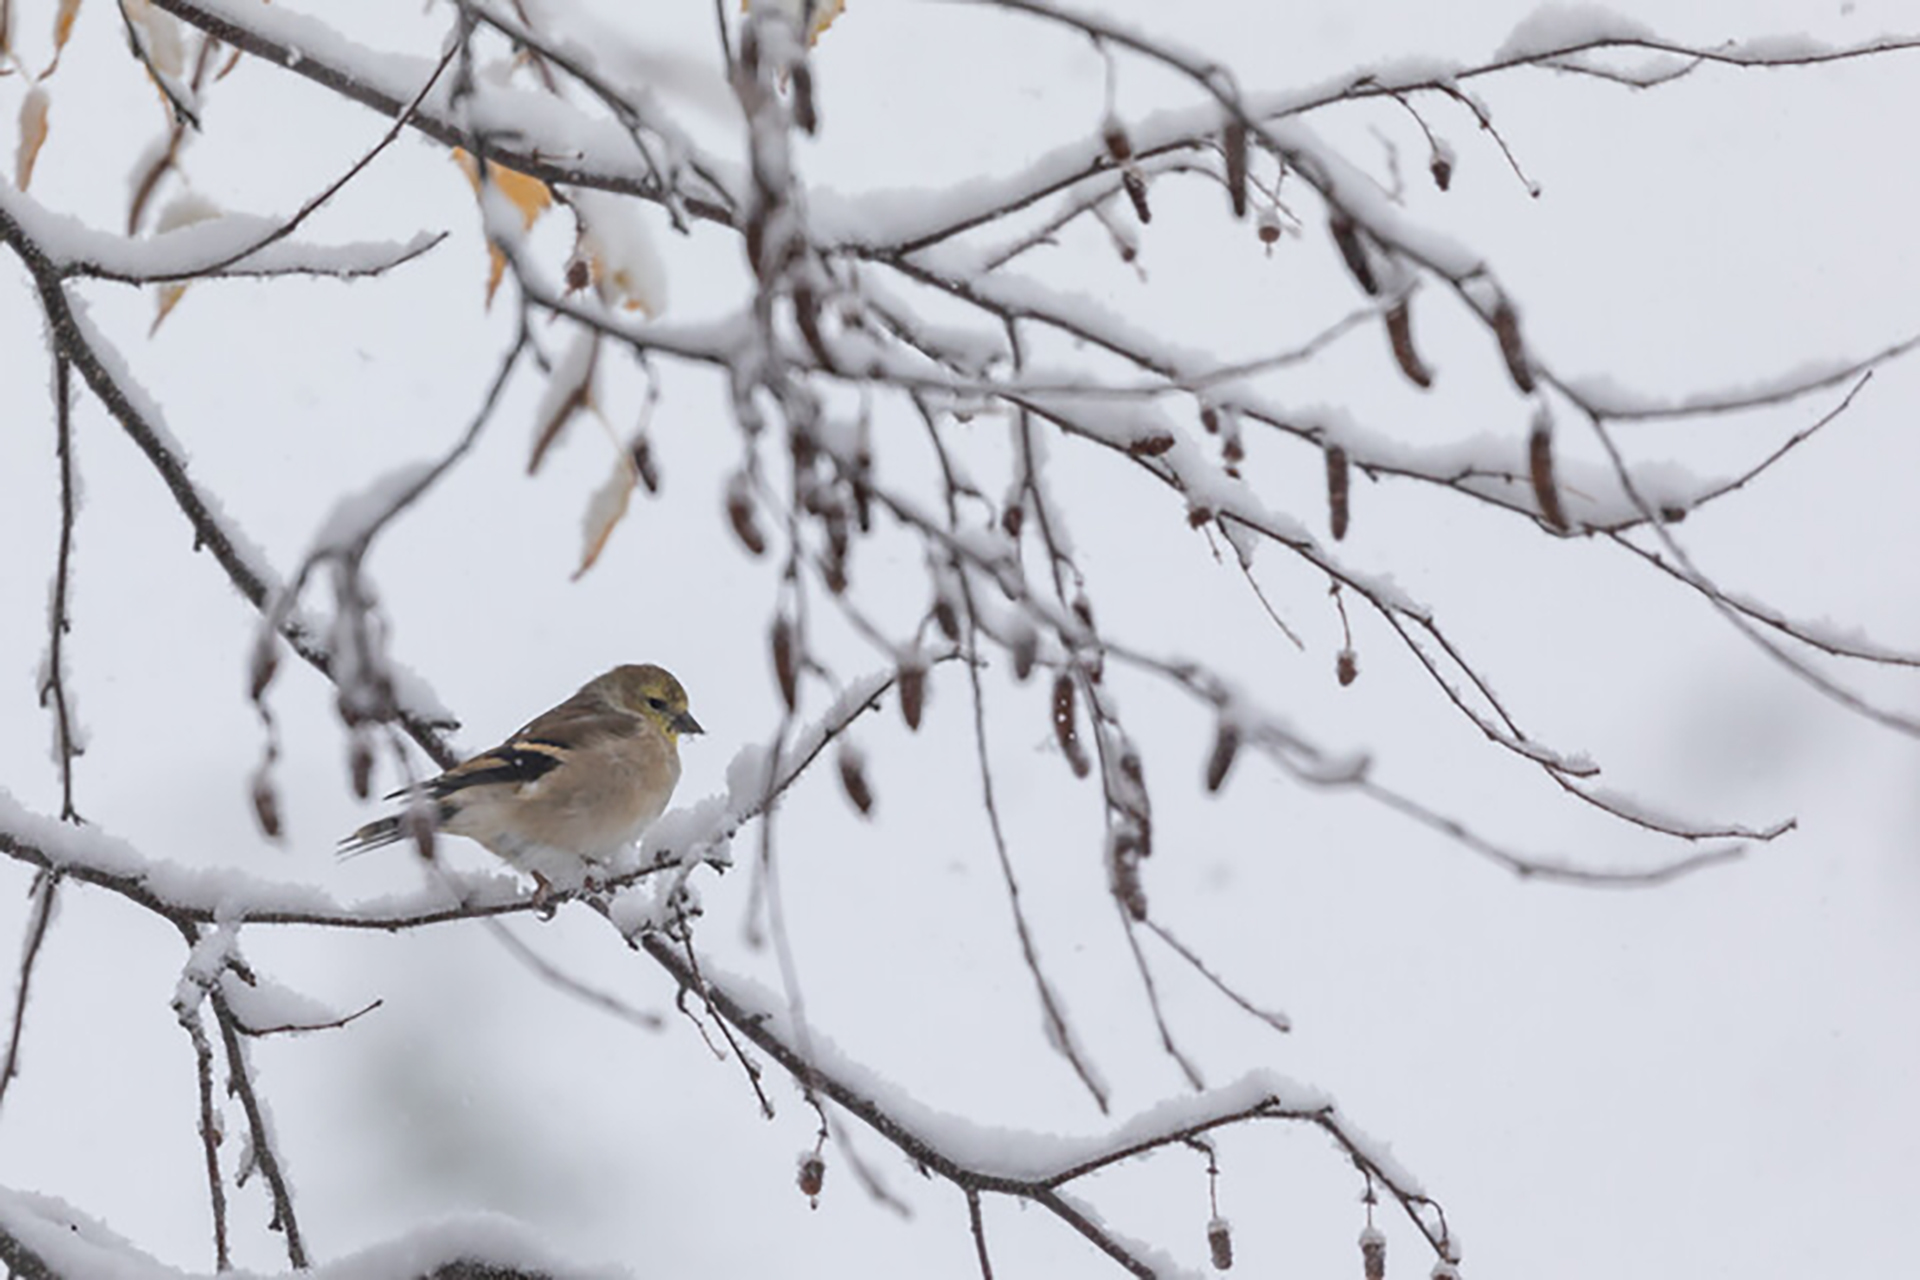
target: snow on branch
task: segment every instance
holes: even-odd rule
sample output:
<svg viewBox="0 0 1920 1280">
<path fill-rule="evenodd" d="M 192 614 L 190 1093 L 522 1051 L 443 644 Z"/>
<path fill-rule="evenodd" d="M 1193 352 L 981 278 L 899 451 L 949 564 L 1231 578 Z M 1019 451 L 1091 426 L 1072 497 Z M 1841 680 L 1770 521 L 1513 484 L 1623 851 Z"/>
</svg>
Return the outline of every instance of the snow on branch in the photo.
<svg viewBox="0 0 1920 1280">
<path fill-rule="evenodd" d="M 468 1215 L 427 1224 L 402 1235 L 316 1267 L 298 1267 L 281 1274 L 306 1280 L 471 1280 L 483 1276 L 493 1280 L 625 1280 L 633 1274 L 625 1269 L 584 1265 L 564 1257 L 518 1224 L 497 1215 Z M 89 1215 L 53 1196 L 0 1188 L 0 1259 L 19 1280 L 194 1280 L 194 1275 L 158 1261 Z M 268 1273 L 247 1271 L 252 1280 L 267 1280 Z"/>
</svg>

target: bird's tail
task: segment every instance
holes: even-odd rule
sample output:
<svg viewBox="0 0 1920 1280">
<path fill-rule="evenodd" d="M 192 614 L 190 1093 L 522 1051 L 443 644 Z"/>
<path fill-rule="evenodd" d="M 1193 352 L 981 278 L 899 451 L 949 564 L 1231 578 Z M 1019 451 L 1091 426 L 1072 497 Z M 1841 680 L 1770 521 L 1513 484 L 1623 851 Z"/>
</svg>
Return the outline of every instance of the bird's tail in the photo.
<svg viewBox="0 0 1920 1280">
<path fill-rule="evenodd" d="M 401 841 L 407 834 L 402 817 L 397 815 L 382 818 L 366 824 L 339 841 L 337 853 L 340 858 L 353 857 Z"/>
</svg>

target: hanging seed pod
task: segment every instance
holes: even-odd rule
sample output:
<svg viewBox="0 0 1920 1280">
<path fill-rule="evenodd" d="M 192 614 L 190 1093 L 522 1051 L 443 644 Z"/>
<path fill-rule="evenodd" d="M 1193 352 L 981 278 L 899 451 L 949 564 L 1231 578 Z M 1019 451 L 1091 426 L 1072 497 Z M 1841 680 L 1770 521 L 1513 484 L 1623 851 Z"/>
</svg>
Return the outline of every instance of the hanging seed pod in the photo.
<svg viewBox="0 0 1920 1280">
<path fill-rule="evenodd" d="M 1332 535 L 1336 541 L 1344 539 L 1348 530 L 1350 511 L 1350 471 L 1348 454 L 1341 445 L 1329 445 L 1325 451 L 1330 527 Z"/>
<path fill-rule="evenodd" d="M 249 695 L 252 701 L 258 702 L 277 674 L 278 664 L 278 650 L 277 639 L 271 632 L 262 631 L 252 651 L 249 675 Z"/>
<path fill-rule="evenodd" d="M 1329 230 L 1347 268 L 1364 292 L 1370 296 L 1379 294 L 1379 286 L 1357 224 L 1343 212 L 1335 211 L 1329 222 Z"/>
<path fill-rule="evenodd" d="M 865 775 L 863 757 L 859 750 L 844 741 L 837 755 L 838 770 L 843 789 L 849 801 L 863 818 L 871 815 L 874 804 L 874 797 Z"/>
<path fill-rule="evenodd" d="M 1336 674 L 1338 682 L 1343 687 L 1351 685 L 1357 677 L 1357 656 L 1354 650 L 1349 647 L 1341 650 L 1337 656 L 1336 665 Z"/>
<path fill-rule="evenodd" d="M 1118 120 L 1109 118 L 1103 127 L 1103 143 L 1111 160 L 1117 164 L 1124 164 L 1132 159 L 1133 153 L 1130 140 Z"/>
<path fill-rule="evenodd" d="M 1555 482 L 1550 421 L 1542 414 L 1535 419 L 1529 438 L 1529 453 L 1530 475 L 1534 495 L 1544 521 L 1551 527 L 1562 532 L 1568 531 L 1570 527 L 1562 507 Z"/>
<path fill-rule="evenodd" d="M 1440 151 L 1435 151 L 1430 162 L 1430 172 L 1439 190 L 1444 192 L 1449 190 L 1453 171 L 1453 163 L 1451 157 Z"/>
<path fill-rule="evenodd" d="M 1282 234 L 1281 225 L 1277 217 L 1270 211 L 1263 211 L 1258 219 L 1256 231 L 1257 237 L 1262 244 L 1270 247 L 1278 242 Z"/>
<path fill-rule="evenodd" d="M 766 541 L 758 526 L 751 494 L 744 474 L 737 473 L 729 486 L 726 500 L 728 517 L 735 535 L 750 554 L 757 557 L 766 552 Z"/>
<path fill-rule="evenodd" d="M 1142 224 L 1150 224 L 1152 215 L 1147 199 L 1147 189 L 1145 179 L 1136 168 L 1129 167 L 1122 173 L 1122 185 L 1131 202 L 1138 219 Z"/>
<path fill-rule="evenodd" d="M 1003 511 L 1000 523 L 1002 528 L 1009 538 L 1018 540 L 1024 524 L 1024 506 L 1018 503 L 1009 506 Z"/>
<path fill-rule="evenodd" d="M 818 118 L 809 63 L 802 60 L 795 63 L 790 69 L 790 83 L 793 104 L 792 111 L 794 121 L 807 135 L 816 135 L 818 127 Z"/>
<path fill-rule="evenodd" d="M 898 671 L 897 678 L 900 706 L 904 720 L 910 730 L 917 730 L 921 722 L 926 690 L 926 668 L 916 665 L 902 665 Z"/>
<path fill-rule="evenodd" d="M 1139 876 L 1138 865 L 1139 851 L 1132 834 L 1125 827 L 1117 826 L 1109 843 L 1110 889 L 1133 921 L 1144 922 L 1148 917 L 1148 904 Z"/>
<path fill-rule="evenodd" d="M 817 1208 L 818 1200 L 823 1188 L 825 1172 L 825 1164 L 823 1158 L 816 1152 L 810 1152 L 800 1160 L 796 1182 L 802 1193 L 808 1197 L 811 1207 Z"/>
<path fill-rule="evenodd" d="M 1219 726 L 1206 769 L 1205 782 L 1209 793 L 1219 793 L 1235 761 L 1241 741 L 1239 730 L 1232 724 L 1223 720 Z"/>
<path fill-rule="evenodd" d="M 1430 388 L 1433 379 L 1431 371 L 1425 366 L 1413 344 L 1410 325 L 1409 303 L 1403 298 L 1386 313 L 1385 321 L 1394 357 L 1404 375 L 1416 385 L 1423 389 Z"/>
<path fill-rule="evenodd" d="M 1233 213 L 1236 218 L 1245 218 L 1248 204 L 1248 136 L 1245 124 L 1237 119 L 1228 123 L 1223 131 L 1222 144 L 1225 155 L 1226 179 Z"/>
<path fill-rule="evenodd" d="M 1155 434 L 1128 442 L 1126 447 L 1129 454 L 1138 457 L 1155 457 L 1165 453 L 1173 448 L 1176 442 L 1172 435 L 1164 434 Z"/>
<path fill-rule="evenodd" d="M 356 797 L 363 800 L 369 797 L 373 762 L 373 753 L 363 734 L 357 733 L 352 736 L 349 747 L 349 766 L 352 789 Z"/>
<path fill-rule="evenodd" d="M 1200 409 L 1199 415 L 1203 427 L 1208 434 L 1218 434 L 1220 427 L 1219 413 L 1215 406 L 1208 404 L 1203 404 Z"/>
<path fill-rule="evenodd" d="M 932 609 L 934 621 L 945 638 L 953 643 L 960 639 L 960 626 L 958 613 L 952 601 L 944 595 L 937 596 Z"/>
<path fill-rule="evenodd" d="M 784 704 L 789 712 L 796 710 L 798 669 L 796 654 L 796 639 L 791 621 L 785 614 L 775 618 L 771 629 L 770 640 L 773 661 L 778 683 Z"/>
<path fill-rule="evenodd" d="M 1024 682 L 1030 675 L 1037 657 L 1038 649 L 1038 634 L 1030 628 L 1023 626 L 1008 639 L 1007 644 L 1016 680 Z"/>
<path fill-rule="evenodd" d="M 1229 1223 L 1223 1218 L 1215 1216 L 1209 1223 L 1207 1229 L 1207 1238 L 1212 1266 L 1217 1270 L 1222 1271 L 1231 1269 L 1233 1264 L 1233 1249 L 1231 1232 Z"/>
<path fill-rule="evenodd" d="M 1194 505 L 1189 507 L 1187 515 L 1187 521 L 1192 528 L 1198 529 L 1210 523 L 1215 519 L 1216 513 L 1210 509 L 1200 505 Z"/>
<path fill-rule="evenodd" d="M 412 840 L 421 858 L 430 862 L 435 858 L 436 829 L 429 809 L 414 804 L 402 817 L 403 830 Z"/>
<path fill-rule="evenodd" d="M 281 838 L 282 826 L 277 794 L 264 767 L 255 774 L 251 789 L 251 798 L 256 820 L 263 834 L 272 839 Z"/>
<path fill-rule="evenodd" d="M 564 279 L 566 292 L 572 294 L 584 291 L 592 282 L 592 268 L 589 260 L 583 253 L 576 253 L 566 264 Z"/>
<path fill-rule="evenodd" d="M 1520 392 L 1532 394 L 1536 386 L 1519 330 L 1517 314 L 1509 301 L 1501 295 L 1492 318 L 1492 325 L 1511 378 Z"/>
<path fill-rule="evenodd" d="M 1083 778 L 1089 774 L 1091 766 L 1077 733 L 1076 693 L 1072 677 L 1062 672 L 1055 680 L 1052 699 L 1052 717 L 1056 740 L 1076 777 Z"/>
<path fill-rule="evenodd" d="M 657 464 L 654 458 L 649 439 L 644 435 L 637 435 L 630 444 L 629 453 L 637 477 L 650 495 L 659 493 L 661 482 Z"/>
<path fill-rule="evenodd" d="M 1384 1235 L 1376 1228 L 1370 1225 L 1361 1232 L 1360 1245 L 1363 1257 L 1363 1270 L 1364 1280 L 1384 1280 L 1386 1269 L 1386 1241 Z"/>
</svg>

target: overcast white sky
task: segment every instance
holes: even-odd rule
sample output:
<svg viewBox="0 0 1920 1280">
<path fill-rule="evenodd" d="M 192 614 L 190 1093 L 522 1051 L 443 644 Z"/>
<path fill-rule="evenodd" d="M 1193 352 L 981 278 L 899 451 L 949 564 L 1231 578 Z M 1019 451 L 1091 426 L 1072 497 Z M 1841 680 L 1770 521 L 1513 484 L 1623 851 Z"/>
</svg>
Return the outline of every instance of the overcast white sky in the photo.
<svg viewBox="0 0 1920 1280">
<path fill-rule="evenodd" d="M 1534 732 L 1604 763 L 1614 787 L 1687 815 L 1801 827 L 1747 860 L 1651 891 L 1528 885 L 1357 797 L 1309 793 L 1249 759 L 1214 800 L 1198 784 L 1213 724 L 1160 686 L 1113 677 L 1156 790 L 1155 912 L 1296 1029 L 1282 1039 L 1168 967 L 1170 1020 L 1213 1084 L 1263 1066 L 1328 1090 L 1442 1201 L 1479 1279 L 1887 1274 L 1899 1269 L 1920 1141 L 1920 750 L 1796 683 L 1693 598 L 1611 551 L 1422 486 L 1357 482 L 1348 556 L 1434 606 Z M 386 938 L 247 929 L 247 954 L 265 974 L 343 1009 L 387 1001 L 349 1029 L 257 1048 L 310 1244 L 323 1261 L 454 1210 L 517 1216 L 572 1254 L 656 1275 L 976 1274 L 961 1197 L 853 1135 L 915 1217 L 875 1205 L 836 1162 L 817 1211 L 792 1186 L 814 1120 L 783 1080 L 772 1124 L 683 1019 L 650 1036 L 555 994 L 476 928 Z M 1920 53 L 1804 71 L 1706 71 L 1653 92 L 1525 70 L 1475 85 L 1541 196 L 1532 200 L 1464 111 L 1422 100 L 1459 159 L 1451 193 L 1425 183 L 1419 129 L 1391 104 L 1343 110 L 1313 123 L 1376 176 L 1398 155 L 1411 213 L 1489 256 L 1554 368 L 1661 395 L 1759 382 L 1809 361 L 1861 356 L 1920 329 L 1908 124 L 1920 108 Z M 722 789 L 728 760 L 779 720 L 764 638 L 774 573 L 739 554 L 719 499 L 739 444 L 717 379 L 666 367 L 652 432 L 666 482 L 578 583 L 579 510 L 610 464 L 605 433 L 578 428 L 532 480 L 523 465 L 539 387 L 522 381 L 474 455 L 381 543 L 372 560 L 400 660 L 424 675 L 481 748 L 614 662 L 659 660 L 680 675 L 709 734 L 686 747 L 682 800 Z M 288 569 L 339 496 L 456 438 L 512 332 L 510 308 L 481 309 L 485 258 L 469 188 L 439 147 L 407 137 L 308 226 L 320 242 L 452 233 L 435 252 L 382 280 L 200 283 L 151 339 L 152 298 L 115 285 L 81 291 L 231 516 Z M 1010 1129 L 1093 1134 L 1107 1126 L 1044 1040 L 980 810 L 964 681 L 946 673 L 917 736 L 890 709 L 864 727 L 879 821 L 858 823 L 823 770 L 781 810 L 779 856 L 794 950 L 815 1031 L 931 1108 Z M 326 686 L 303 668 L 279 683 L 285 845 L 258 837 L 244 790 L 263 743 L 243 686 L 253 621 L 113 421 L 82 395 L 73 680 L 92 743 L 77 768 L 80 811 L 157 859 L 251 870 L 360 899 L 420 882 L 406 854 L 335 863 L 331 843 L 359 822 Z M 1308 651 L 1287 644 L 1163 492 L 1060 445 L 1054 473 L 1105 628 L 1153 650 L 1205 656 L 1327 745 L 1375 751 L 1381 777 L 1513 844 L 1599 866 L 1645 865 L 1669 851 L 1568 801 L 1461 723 L 1378 623 L 1355 616 L 1361 680 L 1335 686 L 1339 626 L 1320 581 L 1266 552 L 1258 572 Z M 64 1197 L 174 1267 L 211 1268 L 189 1049 L 168 1008 L 182 956 L 173 930 L 116 898 L 70 890 L 38 975 L 22 1071 L 0 1115 L 0 1184 Z M 1104 62 L 1087 43 L 982 5 L 855 2 L 815 52 L 825 131 L 800 154 L 822 208 L 881 214 L 877 192 L 952 188 L 1093 133 L 1104 109 Z M 1680 528 L 1703 566 L 1785 610 L 1915 647 L 1919 370 L 1882 368 L 1848 415 L 1768 478 Z M 1051 750 L 1043 689 L 994 681 L 989 713 L 1005 815 L 1041 949 L 1126 1116 L 1184 1088 L 1157 1042 L 1103 884 L 1098 797 Z M 1358 303 L 1317 221 L 1263 256 L 1214 190 L 1163 185 L 1134 271 L 1085 231 L 1031 269 L 1182 343 L 1227 357 L 1280 349 Z M 1 254 L 0 787 L 41 813 L 59 809 L 35 683 L 58 519 L 41 318 L 25 272 Z M 1129 3 L 1104 10 L 1228 62 L 1244 89 L 1288 90 L 1408 57 L 1485 58 L 1530 5 Z M 286 213 L 373 143 L 386 122 L 285 72 L 246 60 L 216 89 L 185 163 L 190 186 L 229 210 Z M 1409 445 L 1527 430 L 1487 337 L 1435 306 L 1421 332 L 1436 391 L 1408 389 L 1372 330 L 1275 388 L 1293 404 L 1332 406 Z M 1223 1137 L 1221 1197 L 1247 1269 L 1306 1276 L 1357 1270 L 1358 1179 L 1320 1135 L 1268 1126 Z M 107 3 L 80 12 L 31 194 L 100 228 L 120 227 L 133 164 L 164 123 Z M 598 47 L 718 151 L 737 152 L 738 121 L 718 78 L 709 4 L 597 5 L 633 48 Z M 1898 3 L 1608 5 L 1693 42 L 1783 34 L 1856 43 L 1914 21 Z M 1084 1188 L 1117 1229 L 1204 1265 L 1205 1163 L 1176 1150 Z M 1752 459 L 1833 405 L 1830 393 L 1776 413 L 1621 428 L 1629 452 L 1712 472 Z M 670 984 L 585 911 L 515 930 L 568 969 L 669 1013 Z M 674 236 L 654 218 L 677 320 L 731 310 L 748 280 L 731 235 Z M 1044 1214 L 989 1202 L 997 1275 L 1114 1275 L 1110 1264 Z M 433 52 L 444 6 L 301 5 L 377 49 Z M 745 870 L 706 883 L 702 938 L 720 966 L 778 981 L 769 958 L 741 942 Z M 1324 532 L 1317 454 L 1252 435 L 1272 501 Z M 907 624 L 922 605 L 918 551 L 883 537 L 857 566 L 882 618 Z M 1194 100 L 1182 86 L 1122 58 L 1116 83 L 1122 119 Z M 268 1271 L 282 1261 L 256 1185 L 234 1196 L 240 1263 Z M 602 388 L 610 425 L 631 429 L 644 383 L 623 364 Z M 1432 1262 L 1400 1220 L 1384 1213 L 1398 1275 Z M 38 66 L 52 6 L 26 4 L 15 29 Z M 0 938 L 20 934 L 27 873 L 0 895 Z M 1912 678 L 1858 682 L 1888 706 L 1920 707 Z M 918 424 L 891 414 L 876 447 L 916 450 Z M 856 642 L 834 637 L 838 673 L 877 665 Z M 14 120 L 24 87 L 0 78 L 0 119 Z"/>
</svg>

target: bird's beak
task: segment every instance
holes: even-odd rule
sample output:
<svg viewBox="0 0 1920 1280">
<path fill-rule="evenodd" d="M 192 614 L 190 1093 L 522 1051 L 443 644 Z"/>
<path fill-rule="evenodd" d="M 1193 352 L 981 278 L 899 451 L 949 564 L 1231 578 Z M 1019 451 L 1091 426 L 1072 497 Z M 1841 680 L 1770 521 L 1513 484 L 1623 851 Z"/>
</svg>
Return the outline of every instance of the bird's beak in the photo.
<svg viewBox="0 0 1920 1280">
<path fill-rule="evenodd" d="M 670 723 L 676 733 L 694 735 L 705 733 L 703 728 L 689 712 L 684 710 L 674 716 Z"/>
</svg>

